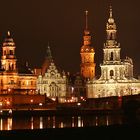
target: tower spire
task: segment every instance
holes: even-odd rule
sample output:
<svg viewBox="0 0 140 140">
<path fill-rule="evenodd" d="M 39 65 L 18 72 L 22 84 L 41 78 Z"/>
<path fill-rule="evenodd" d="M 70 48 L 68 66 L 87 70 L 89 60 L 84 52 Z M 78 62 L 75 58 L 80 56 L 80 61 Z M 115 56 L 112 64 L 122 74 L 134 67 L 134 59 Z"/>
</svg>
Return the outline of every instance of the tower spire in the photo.
<svg viewBox="0 0 140 140">
<path fill-rule="evenodd" d="M 52 60 L 52 56 L 50 46 L 48 41 L 48 45 L 46 50 L 47 58 L 51 60 Z"/>
<path fill-rule="evenodd" d="M 107 39 L 107 40 L 111 40 L 114 42 L 113 45 L 115 43 L 116 37 L 116 33 L 117 31 L 115 21 L 113 17 L 112 7 L 110 4 L 109 11 L 109 16 L 108 21 L 106 25 Z M 111 41 L 107 42 L 110 44 L 109 42 Z M 113 41 L 113 40 L 114 40 L 115 41 Z"/>
<path fill-rule="evenodd" d="M 110 4 L 110 18 L 112 18 L 112 6 Z"/>
<path fill-rule="evenodd" d="M 10 36 L 11 36 L 11 34 L 9 30 L 8 29 L 7 35 Z"/>
<path fill-rule="evenodd" d="M 113 18 L 112 6 L 110 4 L 109 12 L 109 16 L 108 23 L 110 24 L 114 24 L 115 22 Z"/>
<path fill-rule="evenodd" d="M 86 31 L 88 28 L 88 11 L 86 9 L 85 14 L 86 18 L 85 21 L 86 19 L 85 26 Z"/>
</svg>

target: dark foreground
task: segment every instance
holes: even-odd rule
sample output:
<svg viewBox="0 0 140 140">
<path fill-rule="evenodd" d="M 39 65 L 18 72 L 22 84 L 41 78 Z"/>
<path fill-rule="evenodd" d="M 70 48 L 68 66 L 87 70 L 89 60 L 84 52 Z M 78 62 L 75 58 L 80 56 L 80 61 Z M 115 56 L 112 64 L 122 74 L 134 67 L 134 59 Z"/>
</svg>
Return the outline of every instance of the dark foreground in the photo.
<svg viewBox="0 0 140 140">
<path fill-rule="evenodd" d="M 44 129 L 26 130 L 19 130 L 1 131 L 0 134 L 0 139 L 19 139 L 17 140 L 23 139 L 27 139 L 32 140 L 30 139 L 51 140 L 57 139 L 59 140 L 66 139 L 64 140 L 71 139 L 73 140 L 78 139 L 76 140 L 84 139 L 88 140 L 89 139 L 100 140 L 98 139 L 109 140 L 117 140 L 124 139 L 124 140 L 128 138 L 132 140 L 139 139 L 140 124 L 128 124 L 124 125 L 119 125 L 107 126 L 93 127 L 75 128 L 50 128 Z"/>
</svg>

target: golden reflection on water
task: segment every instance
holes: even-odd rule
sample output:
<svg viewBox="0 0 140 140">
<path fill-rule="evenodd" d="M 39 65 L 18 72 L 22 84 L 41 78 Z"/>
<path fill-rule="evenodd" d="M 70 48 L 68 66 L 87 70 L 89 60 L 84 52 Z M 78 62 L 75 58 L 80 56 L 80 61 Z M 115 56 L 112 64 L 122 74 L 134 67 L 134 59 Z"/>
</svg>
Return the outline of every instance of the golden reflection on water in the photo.
<svg viewBox="0 0 140 140">
<path fill-rule="evenodd" d="M 106 117 L 106 124 L 108 127 L 109 123 L 109 119 L 107 115 Z"/>
<path fill-rule="evenodd" d="M 60 128 L 63 128 L 64 127 L 64 123 L 62 121 L 60 124 Z"/>
<path fill-rule="evenodd" d="M 74 116 L 72 116 L 72 127 L 74 127 Z"/>
<path fill-rule="evenodd" d="M 31 118 L 31 129 L 34 129 L 34 122 L 32 121 L 34 121 L 32 116 Z"/>
<path fill-rule="evenodd" d="M 41 116 L 23 117 L 14 117 L 0 118 L 0 130 L 25 129 L 36 129 L 53 128 L 57 128 L 74 127 L 78 127 L 95 126 L 107 125 L 106 126 L 113 124 L 120 124 L 122 123 L 122 119 L 121 116 L 113 116 L 109 115 L 105 116 L 94 116 L 90 115 L 92 116 Z"/>
<path fill-rule="evenodd" d="M 39 126 L 40 129 L 43 129 L 43 117 L 40 117 Z"/>
<path fill-rule="evenodd" d="M 95 126 L 98 126 L 98 117 L 96 115 L 95 120 Z"/>
<path fill-rule="evenodd" d="M 0 122 L 0 130 L 3 130 L 3 119 L 1 117 Z"/>
<path fill-rule="evenodd" d="M 56 124 L 55 121 L 55 116 L 53 116 L 53 128 L 57 127 L 54 125 Z"/>
<path fill-rule="evenodd" d="M 12 130 L 12 118 L 8 118 L 7 121 L 7 130 Z"/>
</svg>

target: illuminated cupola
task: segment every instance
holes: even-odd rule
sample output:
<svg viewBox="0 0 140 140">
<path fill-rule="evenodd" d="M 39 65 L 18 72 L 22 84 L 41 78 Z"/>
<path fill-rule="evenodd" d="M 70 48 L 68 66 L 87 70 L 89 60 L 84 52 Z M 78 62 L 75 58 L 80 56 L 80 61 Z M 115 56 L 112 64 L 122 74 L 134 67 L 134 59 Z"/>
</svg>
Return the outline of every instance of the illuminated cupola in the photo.
<svg viewBox="0 0 140 140">
<path fill-rule="evenodd" d="M 121 59 L 120 61 L 120 44 L 117 43 L 116 38 L 116 33 L 117 31 L 115 22 L 112 16 L 112 7 L 110 6 L 109 18 L 107 23 L 106 26 L 106 30 L 107 36 L 106 43 L 104 45 L 104 50 L 103 48 L 104 54 L 104 61 L 103 63 L 107 64 L 111 63 L 109 64 L 114 63 L 120 63 Z"/>
<path fill-rule="evenodd" d="M 16 62 L 17 60 L 15 54 L 15 49 L 16 47 L 12 37 L 11 36 L 10 31 L 8 31 L 7 34 L 7 36 L 4 40 L 2 47 L 2 55 L 1 59 L 2 69 L 3 69 L 8 72 L 16 72 L 17 68 L 16 67 Z"/>
<path fill-rule="evenodd" d="M 110 12 L 108 21 L 106 25 L 107 39 L 106 43 L 106 47 L 116 47 L 117 44 L 116 39 L 116 33 L 117 31 L 115 22 L 112 16 L 112 8 L 110 5 Z"/>
<path fill-rule="evenodd" d="M 91 37 L 90 32 L 88 28 L 88 11 L 85 11 L 86 15 L 85 22 L 86 20 L 86 24 L 84 32 L 83 41 L 83 46 L 82 46 L 80 51 L 81 57 L 81 74 L 84 78 L 88 78 L 90 79 L 94 78 L 95 74 L 95 68 L 94 57 L 94 53 L 95 55 L 94 49 L 91 45 Z"/>
</svg>

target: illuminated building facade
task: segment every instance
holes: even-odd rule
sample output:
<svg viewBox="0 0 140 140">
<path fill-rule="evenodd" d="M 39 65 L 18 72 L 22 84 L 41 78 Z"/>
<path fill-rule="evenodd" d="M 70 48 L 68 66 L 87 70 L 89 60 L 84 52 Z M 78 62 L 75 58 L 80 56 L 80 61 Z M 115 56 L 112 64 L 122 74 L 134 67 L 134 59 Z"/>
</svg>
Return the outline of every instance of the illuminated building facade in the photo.
<svg viewBox="0 0 140 140">
<path fill-rule="evenodd" d="M 133 75 L 133 63 L 131 58 L 127 57 L 123 60 L 121 60 L 120 55 L 120 49 L 121 51 L 120 45 L 116 40 L 116 33 L 117 31 L 115 22 L 112 16 L 112 9 L 110 6 L 110 15 L 107 23 L 106 26 L 107 39 L 105 45 L 104 43 L 103 54 L 104 52 L 103 64 L 100 65 L 101 69 L 101 75 L 99 79 L 97 79 L 89 80 L 87 83 L 87 97 L 90 98 L 95 98 L 113 96 L 120 96 L 131 95 L 140 93 L 140 82 L 139 80 L 134 78 Z"/>
<path fill-rule="evenodd" d="M 88 29 L 88 25 L 87 21 L 88 22 L 87 18 L 88 14 L 88 11 L 86 11 L 86 27 L 84 31 L 83 41 L 84 39 L 83 46 L 82 46 L 80 51 L 81 57 L 81 75 L 86 79 L 91 79 L 95 77 L 95 68 L 94 57 L 94 53 L 95 55 L 94 49 L 91 45 L 91 38 L 90 31 Z"/>
<path fill-rule="evenodd" d="M 80 101 L 82 100 L 80 99 L 85 99 L 86 97 L 86 85 L 85 87 L 86 80 L 79 74 L 81 73 L 78 73 L 73 75 L 71 74 L 67 74 L 67 102 L 68 100 L 73 102 Z"/>
<path fill-rule="evenodd" d="M 57 98 L 59 102 L 64 102 L 66 95 L 66 78 L 65 73 L 60 73 L 57 69 L 53 61 L 52 61 L 49 66 L 49 67 L 46 71 L 44 75 L 40 75 L 38 76 L 37 89 L 39 93 L 39 94 L 44 95 L 46 95 L 46 97 L 50 98 L 55 100 Z"/>
<path fill-rule="evenodd" d="M 0 94 L 16 94 L 14 93 L 23 94 L 34 94 L 36 91 L 36 82 L 37 78 L 27 66 L 24 66 L 24 68 L 17 67 L 17 61 L 16 57 L 15 52 L 16 47 L 13 39 L 11 36 L 9 30 L 7 36 L 5 39 L 2 46 L 1 62 L 0 77 Z"/>
</svg>

